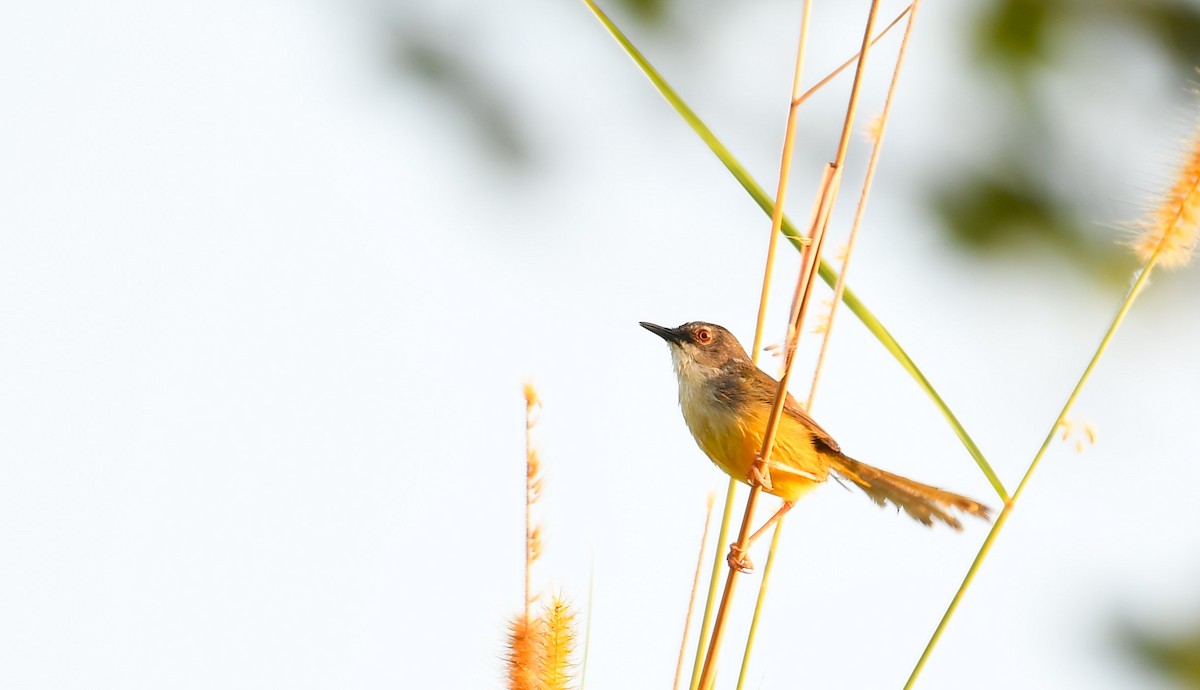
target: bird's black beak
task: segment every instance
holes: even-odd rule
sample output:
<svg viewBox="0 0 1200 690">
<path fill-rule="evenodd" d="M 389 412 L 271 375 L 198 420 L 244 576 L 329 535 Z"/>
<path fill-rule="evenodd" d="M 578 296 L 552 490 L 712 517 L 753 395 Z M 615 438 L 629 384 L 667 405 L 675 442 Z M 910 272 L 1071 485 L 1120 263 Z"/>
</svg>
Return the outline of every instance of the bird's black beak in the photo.
<svg viewBox="0 0 1200 690">
<path fill-rule="evenodd" d="M 668 328 L 647 322 L 639 322 L 642 327 L 659 336 L 669 343 L 677 343 L 683 340 L 682 334 L 676 329 Z"/>
</svg>

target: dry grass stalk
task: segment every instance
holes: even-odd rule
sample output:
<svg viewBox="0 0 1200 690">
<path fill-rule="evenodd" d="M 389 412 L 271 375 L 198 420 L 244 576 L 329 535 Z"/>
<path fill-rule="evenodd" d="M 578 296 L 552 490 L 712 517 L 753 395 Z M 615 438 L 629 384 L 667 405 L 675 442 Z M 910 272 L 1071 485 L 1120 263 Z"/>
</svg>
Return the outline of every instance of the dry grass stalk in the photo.
<svg viewBox="0 0 1200 690">
<path fill-rule="evenodd" d="M 755 466 L 762 474 L 770 457 L 785 398 L 796 343 L 811 294 L 830 212 L 837 195 L 855 117 L 873 30 L 879 7 L 879 0 L 873 0 L 867 19 L 856 70 L 848 101 L 843 127 L 834 162 L 828 165 L 820 191 L 820 204 L 810 232 L 810 243 L 805 249 L 802 261 L 802 269 L 794 296 L 784 368 L 774 406 L 764 434 L 763 447 Z M 710 688 L 715 682 L 716 662 L 735 585 L 738 568 L 731 562 L 724 589 L 714 624 L 711 640 L 698 683 L 699 688 Z M 759 487 L 752 485 L 736 547 L 743 554 L 749 537 Z M 807 32 L 810 3 L 806 1 L 798 61 L 802 59 Z M 757 336 L 753 351 L 758 352 L 761 342 Z M 785 141 L 784 151 L 790 151 L 791 141 Z M 793 98 L 793 108 L 802 99 Z M 781 205 L 777 198 L 776 209 Z"/>
<path fill-rule="evenodd" d="M 706 515 L 692 586 L 689 598 L 689 604 L 686 612 L 683 632 L 673 687 L 673 690 L 679 690 L 686 653 L 687 639 L 695 607 L 704 560 L 704 553 L 710 529 L 713 509 L 715 501 L 715 495 L 711 492 L 707 498 Z"/>
<path fill-rule="evenodd" d="M 756 329 L 751 351 L 752 360 L 756 363 L 762 342 L 770 285 L 772 281 L 773 266 L 784 214 L 786 192 L 789 181 L 798 112 L 801 100 L 799 94 L 807 43 L 811 2 L 805 3 L 795 63 L 791 98 L 785 131 L 785 137 L 781 156 L 780 171 L 774 205 L 772 211 L 772 221 L 760 295 L 760 302 L 756 322 Z"/>
<path fill-rule="evenodd" d="M 525 437 L 526 457 L 525 538 L 524 620 L 530 621 L 530 606 L 537 597 L 532 594 L 531 583 L 532 564 L 540 557 L 541 551 L 540 526 L 534 524 L 532 518 L 532 506 L 540 498 L 543 482 L 540 471 L 541 466 L 538 451 L 533 447 L 532 430 L 537 422 L 537 411 L 542 405 L 536 390 L 531 382 L 527 382 L 523 389 L 526 406 Z"/>
<path fill-rule="evenodd" d="M 823 323 L 823 337 L 809 390 L 807 410 L 811 410 L 814 402 L 819 379 L 829 347 L 833 324 L 844 290 L 851 257 L 861 226 L 866 204 L 870 193 L 886 130 L 902 65 L 906 54 L 919 2 L 915 0 L 906 10 L 908 19 L 897 55 L 883 110 L 869 125 L 872 149 L 847 243 L 839 253 L 841 265 L 830 306 Z"/>
<path fill-rule="evenodd" d="M 798 105 L 802 103 L 832 80 L 858 59 L 861 52 L 853 55 L 798 97 L 793 96 L 793 104 Z M 911 4 L 902 10 L 891 22 L 869 42 L 872 47 L 885 35 L 913 8 Z"/>
<path fill-rule="evenodd" d="M 798 96 L 807 45 L 811 14 L 811 0 L 804 0 L 784 144 L 781 154 L 780 173 L 772 219 L 753 342 L 750 352 L 753 363 L 757 364 L 765 327 L 766 313 L 775 257 L 784 214 L 784 199 L 789 178 L 798 109 L 804 97 Z M 708 688 L 715 680 L 715 665 L 713 658 L 720 647 L 728 604 L 731 599 L 737 570 L 730 568 L 711 632 L 706 627 L 712 608 L 719 569 L 719 561 L 715 561 L 713 568 L 710 589 L 699 634 L 702 653 L 698 650 L 696 662 L 700 665 L 699 677 L 693 668 L 692 688 Z M 748 522 L 752 515 L 759 487 L 752 487 L 747 501 L 746 514 L 738 538 L 738 544 L 744 545 L 749 534 Z M 732 513 L 732 502 L 735 495 L 736 480 L 731 476 L 719 538 L 723 538 Z M 709 636 L 707 648 L 703 643 Z"/>
<path fill-rule="evenodd" d="M 532 507 L 540 497 L 543 486 L 540 457 L 533 444 L 532 431 L 537 423 L 537 412 L 542 403 L 532 383 L 526 383 L 523 390 L 526 406 L 525 435 L 526 457 L 525 532 L 525 574 L 523 612 L 510 621 L 506 658 L 507 686 L 508 690 L 569 690 L 575 682 L 575 666 L 573 659 L 577 647 L 576 614 L 565 600 L 557 596 L 544 606 L 539 615 L 531 616 L 531 606 L 540 597 L 532 593 L 531 582 L 532 565 L 541 555 L 541 528 L 532 521 Z"/>
</svg>

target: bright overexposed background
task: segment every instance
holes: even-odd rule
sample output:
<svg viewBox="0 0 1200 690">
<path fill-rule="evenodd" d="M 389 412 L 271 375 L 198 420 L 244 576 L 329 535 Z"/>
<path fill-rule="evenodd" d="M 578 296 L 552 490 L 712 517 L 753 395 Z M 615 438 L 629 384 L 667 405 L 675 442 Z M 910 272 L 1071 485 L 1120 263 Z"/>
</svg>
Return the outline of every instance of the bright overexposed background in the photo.
<svg viewBox="0 0 1200 690">
<path fill-rule="evenodd" d="M 751 339 L 769 222 L 579 3 L 215 2 L 16 3 L 0 23 L 0 671 L 2 688 L 500 688 L 505 621 L 522 606 L 523 380 L 534 380 L 545 403 L 535 434 L 545 464 L 544 555 L 533 574 L 539 590 L 561 593 L 585 610 L 594 573 L 588 688 L 666 687 L 671 681 L 707 494 L 727 484 L 694 445 L 679 416 L 666 346 L 636 323 L 714 320 Z M 923 674 L 921 688 L 1171 688 L 1121 648 L 1121 629 L 1182 630 L 1200 614 L 1200 443 L 1192 427 L 1200 407 L 1195 275 L 1159 273 L 1081 397 L 1073 418 L 1098 429 L 1098 444 L 1077 455 L 1073 440 L 1054 444 Z M 1055 254 L 966 252 L 945 240 L 914 190 L 989 142 L 977 130 L 998 95 L 949 58 L 962 50 L 964 9 L 933 2 L 922 8 L 850 282 L 936 386 L 1013 489 L 1122 298 L 1123 284 L 1090 278 Z M 751 688 L 901 687 L 987 531 L 975 521 L 961 534 L 922 527 L 832 483 L 813 493 L 789 516 L 753 663 Z M 650 32 L 616 12 L 648 54 L 767 188 L 774 188 L 799 11 L 790 3 L 679 6 L 674 30 Z M 1157 59 L 1135 45 L 1094 59 L 1095 82 L 1048 84 L 1078 126 L 1045 163 L 1103 233 L 1135 217 L 1166 180 L 1190 125 L 1185 93 Z M 996 504 L 996 495 L 925 395 L 849 312 L 840 312 L 813 414 L 856 458 Z M 846 77 L 804 110 L 789 212 L 804 217 L 821 162 L 833 156 Z M 463 50 L 472 75 L 447 91 L 445 73 L 397 68 L 394 41 L 404 34 L 439 36 Z M 822 74 L 853 52 L 863 10 L 819 10 L 809 75 Z M 834 230 L 843 242 L 869 145 L 856 138 Z M 780 339 L 797 258 L 783 249 L 767 341 Z M 730 687 L 758 574 L 744 579 L 722 679 Z M 898 34 L 881 43 L 861 124 L 878 112 Z M 473 119 L 493 101 L 509 118 L 497 134 Z M 796 394 L 805 394 L 817 339 L 807 335 Z M 1090 195 L 1089 174 L 1123 192 Z"/>
</svg>

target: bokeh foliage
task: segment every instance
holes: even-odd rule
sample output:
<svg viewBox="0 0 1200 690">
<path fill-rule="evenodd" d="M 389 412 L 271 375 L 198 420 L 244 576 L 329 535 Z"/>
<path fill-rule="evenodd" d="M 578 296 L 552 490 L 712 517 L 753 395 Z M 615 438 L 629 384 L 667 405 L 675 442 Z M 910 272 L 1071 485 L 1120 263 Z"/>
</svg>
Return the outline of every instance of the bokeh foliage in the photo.
<svg viewBox="0 0 1200 690">
<path fill-rule="evenodd" d="M 939 231 L 951 242 L 967 250 L 994 255 L 999 260 L 1023 261 L 1031 251 L 1054 254 L 1093 278 L 1124 280 L 1132 264 L 1127 251 L 1116 243 L 1120 230 L 1103 226 L 1069 197 L 1069 187 L 1051 182 L 1044 158 L 1059 134 L 1076 125 L 1048 103 L 1038 84 L 1050 76 L 1064 77 L 1081 68 L 1063 46 L 1084 50 L 1119 43 L 1113 38 L 1124 35 L 1139 46 L 1149 46 L 1178 79 L 1182 96 L 1200 64 L 1200 3 L 1177 0 L 994 0 L 974 4 L 967 30 L 969 54 L 948 57 L 978 74 L 978 79 L 1012 96 L 996 100 L 999 109 L 981 136 L 992 144 L 938 179 L 928 181 L 918 196 L 940 222 Z M 406 89 L 424 89 L 426 95 L 459 112 L 463 135 L 479 142 L 482 154 L 510 167 L 536 163 L 535 132 L 521 125 L 514 97 L 497 86 L 486 56 L 474 50 L 468 29 L 452 20 L 434 21 L 433 0 L 398 0 L 382 8 L 382 25 L 389 27 L 387 61 Z M 711 12 L 721 0 L 692 5 L 670 0 L 612 0 L 612 11 L 648 31 L 671 31 L 685 12 Z M 1127 189 L 1104 189 L 1105 179 L 1082 180 L 1097 198 L 1128 198 Z"/>
</svg>

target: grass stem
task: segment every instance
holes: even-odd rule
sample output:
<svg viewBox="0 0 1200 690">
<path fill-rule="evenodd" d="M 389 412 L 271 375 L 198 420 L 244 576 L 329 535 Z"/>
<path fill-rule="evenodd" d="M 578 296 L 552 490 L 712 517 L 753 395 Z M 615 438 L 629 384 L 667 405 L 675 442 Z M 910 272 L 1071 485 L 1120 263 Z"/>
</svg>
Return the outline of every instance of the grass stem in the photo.
<svg viewBox="0 0 1200 690">
<path fill-rule="evenodd" d="M 711 525 L 712 513 L 715 498 L 714 494 L 708 494 L 706 516 L 699 549 L 695 571 L 687 608 L 673 686 L 673 690 L 679 690 L 686 653 L 687 638 L 691 623 L 699 588 L 699 584 L 703 568 L 703 562 L 704 553 L 708 540 L 709 530 Z"/>
<path fill-rule="evenodd" d="M 724 562 L 721 546 L 726 543 L 730 527 L 732 523 L 733 509 L 738 483 L 730 477 L 727 487 L 721 522 L 718 531 L 711 572 L 707 592 L 706 604 L 702 619 L 690 683 L 689 690 L 698 690 L 699 686 L 700 674 L 711 634 L 712 619 L 715 612 L 716 594 L 719 589 L 720 576 Z"/>
<path fill-rule="evenodd" d="M 1069 413 L 1079 395 L 1141 291 L 1161 253 L 1157 250 L 1145 264 L 1125 297 L 1093 355 L 1063 406 L 1013 494 L 1001 511 L 965 575 L 963 580 L 934 631 L 904 686 L 905 690 L 911 690 L 923 669 L 998 535 L 1003 528 L 1034 472 L 1058 433 L 1060 425 Z"/>
<path fill-rule="evenodd" d="M 919 0 L 915 0 L 892 24 L 907 13 L 908 19 L 898 52 L 883 110 L 879 119 L 879 126 L 873 144 L 857 206 L 835 285 L 821 345 L 810 386 L 807 407 L 810 411 L 814 403 L 818 382 L 829 347 L 836 313 L 843 294 L 850 261 L 859 233 L 881 151 L 887 124 L 889 119 L 902 64 L 906 54 Z"/>
<path fill-rule="evenodd" d="M 762 573 L 762 577 L 755 605 L 755 611 L 750 623 L 740 669 L 736 689 L 742 690 L 747 676 L 752 650 L 765 601 L 770 577 L 772 573 L 784 519 L 783 517 L 775 523 L 767 559 Z"/>
<path fill-rule="evenodd" d="M 820 203 L 809 233 L 809 243 L 802 255 L 802 269 L 798 280 L 789 322 L 789 329 L 784 368 L 766 428 L 757 464 L 760 471 L 768 467 L 785 401 L 797 343 L 811 296 L 831 211 L 837 196 L 863 80 L 873 27 L 878 12 L 879 0 L 873 0 L 868 15 L 858 62 L 847 106 L 843 127 L 834 162 L 827 167 L 820 191 Z M 707 688 L 713 682 L 717 657 L 738 570 L 731 562 L 726 578 L 726 586 L 716 618 L 712 638 L 701 674 L 700 687 Z M 745 552 L 749 537 L 756 499 L 761 489 L 752 485 L 737 543 L 740 552 Z M 799 71 L 807 36 L 810 2 L 806 0 L 797 61 L 797 82 L 793 88 L 798 88 Z M 773 236 L 782 224 L 782 198 L 776 198 L 773 216 Z M 790 156 L 784 156 L 783 170 L 790 164 Z M 785 141 L 785 152 L 792 150 Z"/>
</svg>

